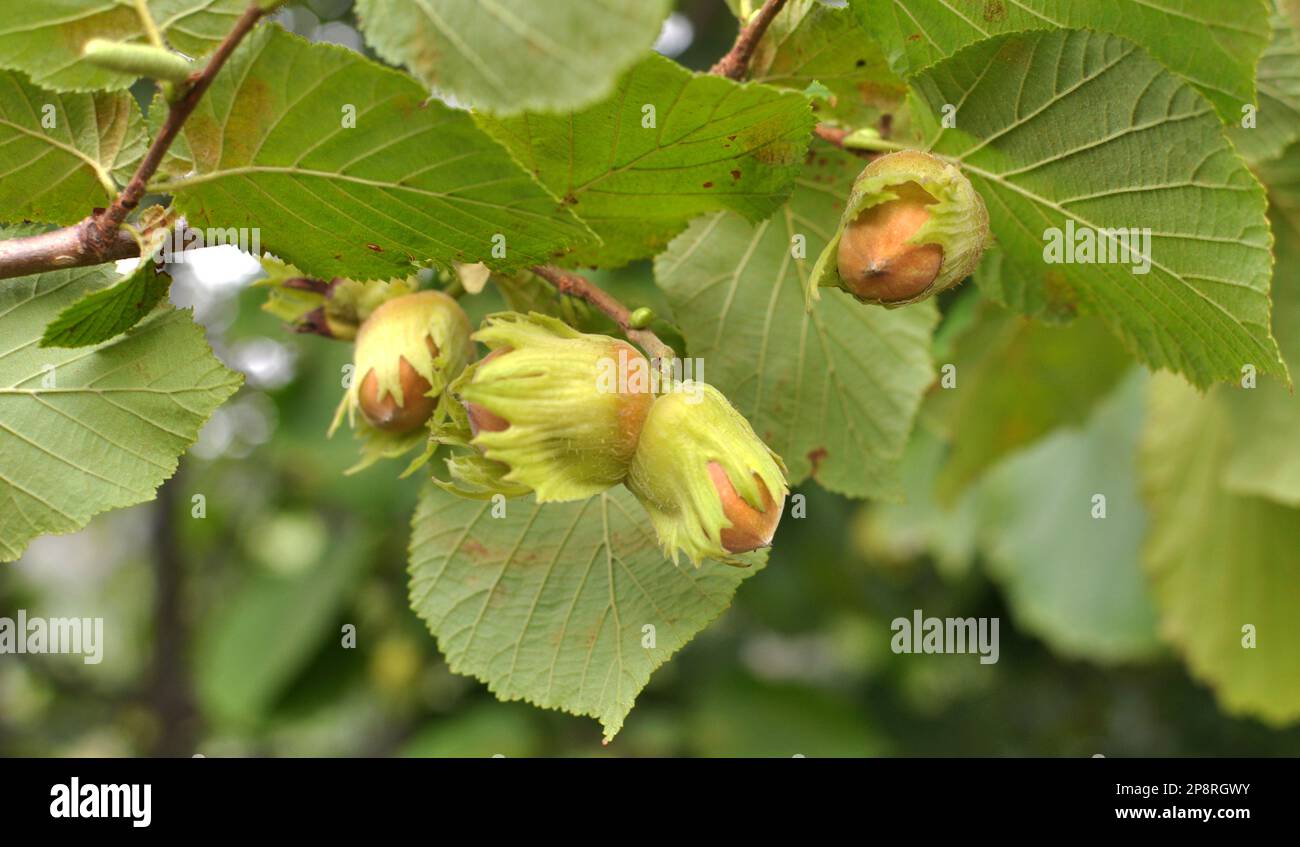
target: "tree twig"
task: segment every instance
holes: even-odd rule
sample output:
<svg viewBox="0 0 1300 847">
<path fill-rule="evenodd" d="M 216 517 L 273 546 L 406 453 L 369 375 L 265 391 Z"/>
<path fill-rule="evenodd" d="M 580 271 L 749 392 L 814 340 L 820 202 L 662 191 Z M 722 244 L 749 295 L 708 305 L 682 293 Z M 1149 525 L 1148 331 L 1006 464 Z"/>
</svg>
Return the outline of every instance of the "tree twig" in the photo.
<svg viewBox="0 0 1300 847">
<path fill-rule="evenodd" d="M 159 722 L 159 732 L 152 745 L 151 754 L 157 756 L 186 756 L 193 752 L 198 736 L 199 717 L 186 659 L 190 648 L 190 630 L 185 601 L 185 562 L 175 523 L 177 510 L 181 503 L 183 471 L 178 473 L 160 487 L 153 511 L 151 533 L 154 573 L 154 648 L 148 696 Z"/>
<path fill-rule="evenodd" d="M 170 105 L 166 120 L 132 177 L 108 209 L 96 216 L 96 237 L 108 240 L 145 195 L 148 184 L 186 121 L 213 82 L 217 74 L 241 41 L 267 12 L 255 1 L 244 12 L 216 49 L 203 69 L 192 76 L 183 93 Z"/>
<path fill-rule="evenodd" d="M 125 230 L 117 230 L 92 259 L 87 252 L 85 232 L 94 226 L 94 217 L 89 217 L 75 225 L 31 236 L 0 241 L 0 278 L 19 277 L 41 272 L 97 264 L 139 256 L 139 244 L 131 233 Z"/>
<path fill-rule="evenodd" d="M 652 358 L 662 361 L 671 361 L 674 356 L 674 351 L 650 330 L 633 328 L 630 323 L 630 311 L 614 297 L 583 277 L 553 266 L 535 266 L 531 271 L 549 282 L 561 293 L 584 300 L 616 322 L 625 336 L 642 347 Z"/>
<path fill-rule="evenodd" d="M 253 1 L 218 46 L 203 69 L 192 76 L 178 98 L 170 104 L 167 118 L 132 177 L 110 206 L 71 226 L 38 235 L 0 242 L 0 280 L 44 271 L 99 264 L 140 255 L 134 238 L 121 230 L 122 224 L 144 197 L 149 181 L 158 169 L 171 145 L 222 67 L 240 42 L 270 10 Z"/>
<path fill-rule="evenodd" d="M 749 63 L 762 37 L 785 4 L 787 0 L 765 0 L 764 4 L 748 24 L 742 27 L 732 48 L 711 68 L 710 73 L 734 80 L 741 80 L 748 71 Z"/>
</svg>

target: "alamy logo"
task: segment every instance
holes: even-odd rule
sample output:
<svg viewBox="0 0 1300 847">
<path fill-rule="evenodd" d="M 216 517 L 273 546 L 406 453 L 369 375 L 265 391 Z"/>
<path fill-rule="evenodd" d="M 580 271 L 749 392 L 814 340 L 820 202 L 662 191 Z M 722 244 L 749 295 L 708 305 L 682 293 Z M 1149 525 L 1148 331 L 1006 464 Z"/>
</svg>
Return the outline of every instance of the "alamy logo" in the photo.
<svg viewBox="0 0 1300 847">
<path fill-rule="evenodd" d="M 999 618 L 923 618 L 921 609 L 915 609 L 911 619 L 900 617 L 892 621 L 891 630 L 895 633 L 891 640 L 891 649 L 896 653 L 979 653 L 981 664 L 995 664 L 999 657 Z"/>
<path fill-rule="evenodd" d="M 642 356 L 630 358 L 626 349 L 620 348 L 617 358 L 607 356 L 598 360 L 597 391 L 603 393 L 651 393 L 657 395 L 663 393 L 681 393 L 687 395 L 687 403 L 699 403 L 703 400 L 704 359 L 683 359 L 675 358 L 670 361 L 649 360 Z"/>
<path fill-rule="evenodd" d="M 151 784 L 83 784 L 74 776 L 68 784 L 55 784 L 51 789 L 50 815 L 54 818 L 127 818 L 133 820 L 133 826 L 139 828 L 148 827 L 151 822 Z"/>
<path fill-rule="evenodd" d="M 1130 264 L 1132 273 L 1140 275 L 1149 273 L 1151 265 L 1151 228 L 1095 228 L 1084 226 L 1076 227 L 1074 219 L 1067 219 L 1065 229 L 1050 227 L 1043 231 L 1044 246 L 1042 256 L 1046 264 Z"/>
<path fill-rule="evenodd" d="M 84 664 L 99 664 L 103 657 L 103 618 L 52 618 L 28 617 L 25 609 L 19 609 L 15 618 L 0 617 L 0 654 L 84 654 Z"/>
<path fill-rule="evenodd" d="M 155 256 L 157 264 L 186 262 L 186 252 L 209 247 L 231 246 L 255 256 L 261 256 L 260 228 L 211 227 L 205 228 L 189 227 L 177 220 L 173 228 L 160 231 L 154 236 L 161 240 Z"/>
</svg>

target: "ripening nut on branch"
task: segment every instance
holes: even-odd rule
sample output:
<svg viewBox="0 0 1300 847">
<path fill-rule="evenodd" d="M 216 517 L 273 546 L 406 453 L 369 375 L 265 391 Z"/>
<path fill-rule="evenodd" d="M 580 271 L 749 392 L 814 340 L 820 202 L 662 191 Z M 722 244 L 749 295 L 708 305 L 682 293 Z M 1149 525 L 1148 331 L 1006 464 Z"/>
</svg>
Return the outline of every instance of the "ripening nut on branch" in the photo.
<svg viewBox="0 0 1300 847">
<path fill-rule="evenodd" d="M 398 455 L 428 436 L 426 425 L 450 382 L 457 377 L 474 355 L 468 318 L 455 300 L 438 291 L 423 291 L 391 298 L 376 308 L 362 323 L 356 338 L 353 377 L 329 432 L 336 430 L 346 409 L 350 425 L 368 440 L 364 465 L 380 457 Z"/>
<path fill-rule="evenodd" d="M 509 469 L 500 477 L 507 483 L 532 489 L 540 503 L 585 499 L 623 481 L 636 447 L 642 424 L 654 399 L 648 379 L 617 379 L 616 369 L 623 368 L 626 374 L 649 374 L 649 361 L 629 343 L 602 335 L 583 334 L 557 319 L 537 314 L 504 313 L 491 316 L 474 337 L 493 351 L 467 372 L 454 390 L 465 407 L 473 435 L 471 443 L 487 458 Z"/>
<path fill-rule="evenodd" d="M 769 546 L 779 523 L 788 491 L 785 468 L 780 458 L 756 435 L 746 419 L 713 386 L 691 383 L 658 397 L 645 420 L 626 484 L 649 514 L 664 553 L 675 560 L 680 550 L 697 566 L 703 558 L 728 559 L 737 554 Z"/>
<path fill-rule="evenodd" d="M 817 261 L 808 283 L 808 305 L 819 298 L 819 287 L 832 287 L 844 290 L 862 302 L 893 307 L 924 300 L 958 284 L 976 269 L 989 235 L 987 211 L 981 197 L 957 167 L 925 152 L 908 150 L 883 156 L 867 165 L 856 180 L 837 231 Z"/>
</svg>

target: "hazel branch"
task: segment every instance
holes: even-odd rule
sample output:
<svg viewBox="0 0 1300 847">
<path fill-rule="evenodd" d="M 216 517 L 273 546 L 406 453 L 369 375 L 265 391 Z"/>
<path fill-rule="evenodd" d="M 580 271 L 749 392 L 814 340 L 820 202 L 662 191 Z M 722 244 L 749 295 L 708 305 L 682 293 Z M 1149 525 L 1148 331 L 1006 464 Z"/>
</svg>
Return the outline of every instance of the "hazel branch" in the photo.
<svg viewBox="0 0 1300 847">
<path fill-rule="evenodd" d="M 785 5 L 786 0 L 765 0 L 764 4 L 747 25 L 742 27 L 732 48 L 711 68 L 710 73 L 734 80 L 741 80 L 747 72 L 754 52 L 773 20 Z"/>
<path fill-rule="evenodd" d="M 222 67 L 242 40 L 267 12 L 262 6 L 255 2 L 244 11 L 231 30 L 218 46 L 203 69 L 192 76 L 182 94 L 170 104 L 166 120 L 137 169 L 123 190 L 108 209 L 96 217 L 96 231 L 98 236 L 106 239 L 113 231 L 118 229 L 129 213 L 136 208 L 146 192 L 149 181 L 157 170 L 173 142 Z"/>
<path fill-rule="evenodd" d="M 611 295 L 581 276 L 553 266 L 536 266 L 531 269 L 533 273 L 551 283 L 561 293 L 584 300 L 616 322 L 625 336 L 642 347 L 655 360 L 668 361 L 674 358 L 674 351 L 649 329 L 638 329 L 633 326 L 629 309 Z"/>
<path fill-rule="evenodd" d="M 76 224 L 46 233 L 0 242 L 0 280 L 56 269 L 87 266 L 138 256 L 139 248 L 135 238 L 121 228 L 127 217 L 139 204 L 146 192 L 148 184 L 194 109 L 238 44 L 276 4 L 255 1 L 245 11 L 216 49 L 203 69 L 191 75 L 180 87 L 180 94 L 171 102 L 164 124 L 129 181 L 107 209 L 100 210 Z"/>
</svg>

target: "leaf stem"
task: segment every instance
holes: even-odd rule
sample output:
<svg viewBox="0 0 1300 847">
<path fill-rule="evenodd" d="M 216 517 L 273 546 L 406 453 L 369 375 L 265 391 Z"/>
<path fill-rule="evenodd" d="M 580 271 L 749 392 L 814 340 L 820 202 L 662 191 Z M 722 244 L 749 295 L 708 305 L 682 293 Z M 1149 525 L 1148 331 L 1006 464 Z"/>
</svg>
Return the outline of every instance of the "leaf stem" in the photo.
<svg viewBox="0 0 1300 847">
<path fill-rule="evenodd" d="M 139 18 L 149 40 L 156 47 L 166 49 L 161 33 L 147 5 L 147 0 L 133 0 Z"/>
</svg>

